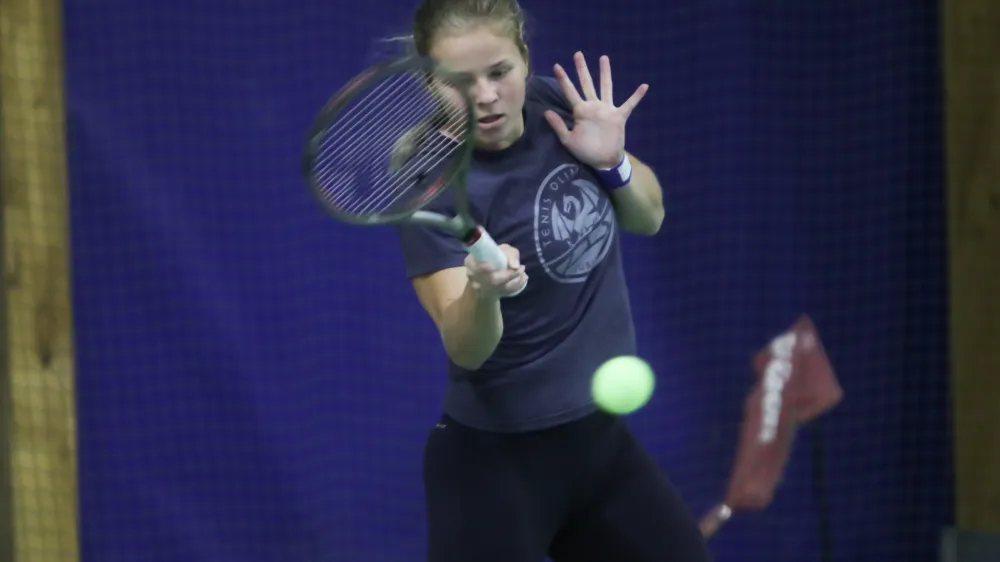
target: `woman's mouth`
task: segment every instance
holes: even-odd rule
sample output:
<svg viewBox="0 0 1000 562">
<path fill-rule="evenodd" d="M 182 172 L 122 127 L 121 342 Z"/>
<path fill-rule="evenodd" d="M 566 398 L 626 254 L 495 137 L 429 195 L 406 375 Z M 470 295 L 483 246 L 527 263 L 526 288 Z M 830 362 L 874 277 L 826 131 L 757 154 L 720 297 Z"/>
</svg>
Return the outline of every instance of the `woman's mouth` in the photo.
<svg viewBox="0 0 1000 562">
<path fill-rule="evenodd" d="M 501 114 L 494 114 L 481 117 L 476 121 L 480 130 L 488 130 L 493 129 L 501 125 L 505 117 Z"/>
</svg>

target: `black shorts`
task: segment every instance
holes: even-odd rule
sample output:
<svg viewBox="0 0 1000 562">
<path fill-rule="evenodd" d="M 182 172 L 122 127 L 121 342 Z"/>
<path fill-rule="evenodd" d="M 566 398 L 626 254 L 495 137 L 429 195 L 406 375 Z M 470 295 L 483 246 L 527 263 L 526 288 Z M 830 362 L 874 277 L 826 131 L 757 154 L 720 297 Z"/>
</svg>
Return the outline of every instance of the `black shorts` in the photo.
<svg viewBox="0 0 1000 562">
<path fill-rule="evenodd" d="M 556 562 L 705 562 L 711 560 L 694 518 L 670 482 L 619 417 L 596 413 L 577 421 L 545 430 L 516 434 L 491 433 L 463 426 L 445 415 L 431 432 L 425 448 L 424 477 L 428 522 L 428 562 L 542 562 L 547 556 Z"/>
</svg>

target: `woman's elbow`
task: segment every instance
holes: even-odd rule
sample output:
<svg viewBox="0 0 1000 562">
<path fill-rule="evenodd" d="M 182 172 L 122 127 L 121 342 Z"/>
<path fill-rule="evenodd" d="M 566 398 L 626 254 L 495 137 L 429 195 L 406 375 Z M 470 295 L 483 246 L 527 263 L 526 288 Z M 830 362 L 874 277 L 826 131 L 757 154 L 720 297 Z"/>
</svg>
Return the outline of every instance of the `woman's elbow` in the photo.
<svg viewBox="0 0 1000 562">
<path fill-rule="evenodd" d="M 651 211 L 650 216 L 647 222 L 646 228 L 643 234 L 649 236 L 656 235 L 660 230 L 665 218 L 665 210 L 661 204 Z"/>
<path fill-rule="evenodd" d="M 445 341 L 445 349 L 448 356 L 452 363 L 461 368 L 470 371 L 478 371 L 489 358 L 491 354 L 485 354 L 478 350 L 469 349 L 467 346 L 459 345 L 450 346 Z"/>
<path fill-rule="evenodd" d="M 648 209 L 641 216 L 629 221 L 622 225 L 624 229 L 634 234 L 642 236 L 653 236 L 657 234 L 661 228 L 665 217 L 665 212 L 662 206 L 652 209 Z"/>
<path fill-rule="evenodd" d="M 442 331 L 442 340 L 446 353 L 453 364 L 469 371 L 478 371 L 490 358 L 498 346 L 502 335 L 502 326 L 493 333 L 474 334 L 470 331 L 456 330 Z"/>
</svg>

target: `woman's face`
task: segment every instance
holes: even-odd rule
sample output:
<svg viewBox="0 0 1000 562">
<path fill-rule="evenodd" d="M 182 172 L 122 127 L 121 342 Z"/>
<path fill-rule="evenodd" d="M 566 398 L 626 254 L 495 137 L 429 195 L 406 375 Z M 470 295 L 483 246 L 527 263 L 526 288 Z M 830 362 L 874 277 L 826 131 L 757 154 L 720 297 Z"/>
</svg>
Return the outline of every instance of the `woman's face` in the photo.
<svg viewBox="0 0 1000 562">
<path fill-rule="evenodd" d="M 480 25 L 457 32 L 450 32 L 436 37 L 429 54 L 448 70 L 458 74 L 469 89 L 470 98 L 474 101 L 475 139 L 478 148 L 489 150 L 500 150 L 508 147 L 520 137 L 524 130 L 522 109 L 524 104 L 527 73 L 527 66 L 514 40 L 495 31 L 490 25 Z"/>
</svg>

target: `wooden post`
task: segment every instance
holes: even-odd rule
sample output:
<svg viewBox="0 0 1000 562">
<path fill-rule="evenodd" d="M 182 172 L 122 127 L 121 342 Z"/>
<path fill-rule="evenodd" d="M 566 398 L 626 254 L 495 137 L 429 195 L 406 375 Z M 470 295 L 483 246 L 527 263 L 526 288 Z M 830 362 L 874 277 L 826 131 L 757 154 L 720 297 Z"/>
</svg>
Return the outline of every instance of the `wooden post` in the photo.
<svg viewBox="0 0 1000 562">
<path fill-rule="evenodd" d="M 63 82 L 62 7 L 59 0 L 0 0 L 0 198 L 2 202 L 3 305 L 2 332 L 3 363 L 0 367 L 0 383 L 3 397 L 2 474 L 7 493 L 2 495 L 0 539 L 8 538 L 0 559 L 15 562 L 78 562 L 76 451 L 72 323 L 69 293 L 69 246 Z"/>
<path fill-rule="evenodd" d="M 946 111 L 947 179 L 951 294 L 951 337 L 957 524 L 960 530 L 1000 534 L 1000 3 L 996 0 L 942 0 Z"/>
</svg>

